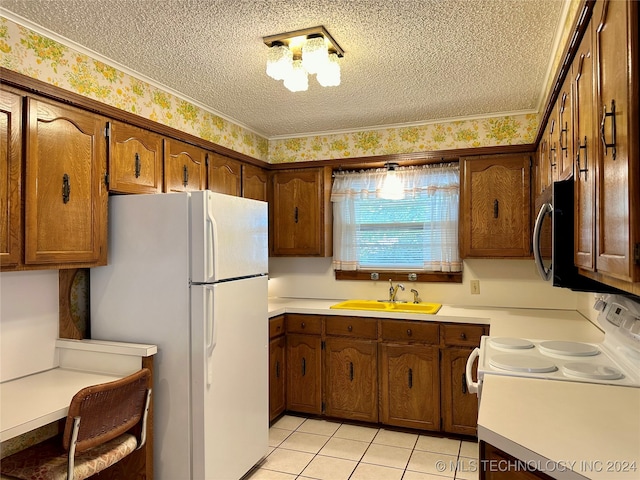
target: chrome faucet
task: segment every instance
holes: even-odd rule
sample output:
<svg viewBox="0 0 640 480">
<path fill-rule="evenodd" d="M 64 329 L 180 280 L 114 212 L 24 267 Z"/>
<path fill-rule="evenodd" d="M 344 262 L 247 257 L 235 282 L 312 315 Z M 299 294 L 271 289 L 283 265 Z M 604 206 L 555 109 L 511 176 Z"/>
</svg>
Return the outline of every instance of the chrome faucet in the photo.
<svg viewBox="0 0 640 480">
<path fill-rule="evenodd" d="M 414 296 L 413 303 L 416 304 L 420 302 L 419 293 L 416 289 L 411 289 L 411 294 L 412 292 Z"/>
<path fill-rule="evenodd" d="M 405 288 L 403 284 L 398 284 L 394 286 L 392 281 L 393 280 L 389 279 L 390 286 L 389 291 L 389 302 L 397 302 L 396 297 L 398 289 L 400 289 L 404 292 Z"/>
</svg>

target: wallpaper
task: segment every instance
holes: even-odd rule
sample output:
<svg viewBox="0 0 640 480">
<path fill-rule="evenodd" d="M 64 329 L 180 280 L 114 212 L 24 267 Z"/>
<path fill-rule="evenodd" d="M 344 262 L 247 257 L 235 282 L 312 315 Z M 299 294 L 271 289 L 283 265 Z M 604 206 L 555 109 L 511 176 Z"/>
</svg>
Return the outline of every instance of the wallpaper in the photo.
<svg viewBox="0 0 640 480">
<path fill-rule="evenodd" d="M 422 125 L 284 139 L 268 139 L 246 129 L 188 101 L 132 76 L 61 43 L 22 26 L 4 17 L 0 17 L 0 65 L 11 70 L 191 134 L 230 149 L 270 163 L 281 163 L 382 155 L 390 154 L 530 143 L 534 141 L 539 122 L 538 114 L 493 117 L 489 118 L 432 123 Z"/>
</svg>

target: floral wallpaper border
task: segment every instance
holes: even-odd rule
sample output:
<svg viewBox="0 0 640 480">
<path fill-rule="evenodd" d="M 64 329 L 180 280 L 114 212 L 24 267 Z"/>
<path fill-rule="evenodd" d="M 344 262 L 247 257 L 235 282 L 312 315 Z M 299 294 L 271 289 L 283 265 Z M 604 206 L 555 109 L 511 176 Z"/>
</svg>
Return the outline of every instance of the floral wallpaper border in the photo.
<svg viewBox="0 0 640 480">
<path fill-rule="evenodd" d="M 513 115 L 432 123 L 414 126 L 398 127 L 284 139 L 270 139 L 263 137 L 198 106 L 39 33 L 0 16 L 0 65 L 11 70 L 191 134 L 249 156 L 271 163 L 291 163 L 295 162 L 479 147 L 533 143 L 539 124 L 539 114 Z"/>
</svg>

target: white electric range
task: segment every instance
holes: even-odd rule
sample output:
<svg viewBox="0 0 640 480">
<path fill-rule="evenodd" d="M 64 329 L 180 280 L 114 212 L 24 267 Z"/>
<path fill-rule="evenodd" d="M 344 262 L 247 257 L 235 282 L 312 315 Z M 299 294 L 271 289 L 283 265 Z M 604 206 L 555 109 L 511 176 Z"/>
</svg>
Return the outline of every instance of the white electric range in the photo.
<svg viewBox="0 0 640 480">
<path fill-rule="evenodd" d="M 640 303 L 622 295 L 607 295 L 597 300 L 593 308 L 599 311 L 598 321 L 605 333 L 604 342 L 596 344 L 578 342 L 483 336 L 479 348 L 475 349 L 467 360 L 466 373 L 467 384 L 470 392 L 477 392 L 480 399 L 484 375 L 499 375 L 525 377 L 562 381 L 609 384 L 630 387 L 640 387 Z M 477 383 L 472 380 L 472 365 L 478 357 Z"/>
</svg>

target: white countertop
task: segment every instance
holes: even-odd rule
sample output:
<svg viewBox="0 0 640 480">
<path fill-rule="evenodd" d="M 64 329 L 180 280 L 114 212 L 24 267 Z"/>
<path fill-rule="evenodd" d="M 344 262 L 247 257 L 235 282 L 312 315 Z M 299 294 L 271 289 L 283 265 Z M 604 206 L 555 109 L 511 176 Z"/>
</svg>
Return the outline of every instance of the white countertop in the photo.
<svg viewBox="0 0 640 480">
<path fill-rule="evenodd" d="M 89 340 L 80 340 L 58 339 L 55 344 L 60 354 L 59 364 L 50 369 L 0 383 L 0 442 L 23 434 L 66 416 L 71 399 L 82 388 L 119 379 L 134 372 L 142 367 L 142 358 L 157 354 L 157 346 L 153 345 Z"/>
<path fill-rule="evenodd" d="M 488 375 L 484 379 L 478 423 L 478 437 L 521 460 L 528 462 L 557 479 L 576 479 L 587 478 L 596 480 L 625 479 L 640 479 L 640 388 L 626 387 Z"/>
<path fill-rule="evenodd" d="M 520 335 L 529 338 L 541 339 L 552 338 L 561 340 L 570 339 L 593 342 L 602 341 L 602 332 L 577 311 L 573 310 L 473 307 L 443 305 L 436 315 L 357 310 L 331 309 L 331 306 L 342 301 L 337 299 L 305 299 L 270 297 L 268 303 L 269 317 L 290 313 L 357 316 L 380 318 L 390 318 L 459 323 L 491 324 L 491 335 L 508 336 Z"/>
<path fill-rule="evenodd" d="M 599 480 L 640 478 L 640 388 L 625 387 L 488 375 L 484 379 L 478 424 L 478 437 L 486 441 L 519 459 L 535 462 L 534 466 L 557 479 L 590 479 Z M 337 300 L 269 298 L 269 317 L 287 313 L 296 313 L 412 319 L 430 321 L 489 324 L 491 336 L 513 336 L 521 338 L 567 340 L 598 343 L 604 339 L 603 332 L 577 311 L 563 310 L 443 306 L 436 315 L 407 314 L 329 309 Z"/>
</svg>

